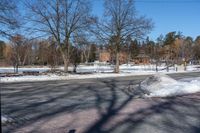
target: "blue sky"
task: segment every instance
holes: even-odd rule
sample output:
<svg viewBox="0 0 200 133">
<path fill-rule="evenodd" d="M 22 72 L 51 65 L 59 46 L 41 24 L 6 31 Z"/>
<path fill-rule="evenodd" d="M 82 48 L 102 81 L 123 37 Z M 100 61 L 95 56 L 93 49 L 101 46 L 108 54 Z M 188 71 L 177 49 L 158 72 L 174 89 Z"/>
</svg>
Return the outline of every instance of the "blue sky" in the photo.
<svg viewBox="0 0 200 133">
<path fill-rule="evenodd" d="M 165 35 L 167 33 L 173 31 L 178 31 L 182 32 L 183 35 L 192 37 L 195 39 L 199 34 L 200 36 L 200 0 L 136 0 L 135 4 L 136 10 L 137 10 L 139 15 L 144 15 L 147 17 L 152 19 L 155 25 L 154 29 L 152 31 L 148 36 L 152 39 L 154 40 L 161 34 Z M 103 0 L 94 0 L 93 3 L 93 13 L 99 16 L 103 14 Z"/>
<path fill-rule="evenodd" d="M 200 0 L 135 0 L 135 4 L 136 10 L 137 10 L 139 15 L 144 15 L 148 18 L 151 18 L 153 21 L 155 26 L 151 33 L 148 35 L 152 40 L 156 40 L 156 39 L 160 34 L 165 35 L 169 32 L 174 31 L 180 31 L 185 36 L 190 36 L 194 39 L 198 36 L 200 35 Z M 103 14 L 103 1 L 105 0 L 91 0 L 93 5 L 93 14 L 100 16 Z M 19 6 L 22 13 L 24 13 L 23 7 L 22 6 L 20 2 Z"/>
</svg>

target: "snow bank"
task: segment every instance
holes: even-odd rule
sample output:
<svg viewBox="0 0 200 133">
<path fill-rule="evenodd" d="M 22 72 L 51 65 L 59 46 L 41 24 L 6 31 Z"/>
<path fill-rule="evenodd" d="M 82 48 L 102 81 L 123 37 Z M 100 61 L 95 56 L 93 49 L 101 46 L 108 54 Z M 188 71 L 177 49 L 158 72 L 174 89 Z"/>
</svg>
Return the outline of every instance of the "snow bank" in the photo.
<svg viewBox="0 0 200 133">
<path fill-rule="evenodd" d="M 30 81 L 42 81 L 55 80 L 62 79 L 62 76 L 52 75 L 40 75 L 38 76 L 26 76 L 12 77 L 0 77 L 0 83 L 17 82 Z"/>
<path fill-rule="evenodd" d="M 177 81 L 173 79 L 166 75 L 162 74 L 158 74 L 151 76 L 145 79 L 140 85 L 140 89 L 144 91 L 149 93 L 145 95 L 148 97 L 160 97 L 173 96 L 186 94 L 200 92 L 200 77 L 196 78 L 192 78 L 185 80 L 183 79 L 179 81 Z"/>
<path fill-rule="evenodd" d="M 13 119 L 6 117 L 8 116 L 3 116 L 2 114 L 1 119 L 1 123 L 4 125 L 8 123 L 13 122 Z"/>
<path fill-rule="evenodd" d="M 35 71 L 44 72 L 50 70 L 51 68 L 46 67 L 40 68 L 32 67 L 28 68 L 24 67 L 26 68 L 18 68 L 18 72 L 21 73 L 24 71 Z M 12 67 L 0 67 L 0 73 L 13 73 L 14 72 L 14 68 Z"/>
<path fill-rule="evenodd" d="M 43 81 L 60 80 L 64 80 L 77 79 L 81 79 L 96 78 L 100 78 L 117 77 L 133 76 L 140 75 L 149 75 L 156 74 L 156 72 L 148 71 L 134 71 L 136 72 L 128 73 L 117 73 L 119 74 L 113 73 L 99 73 L 83 74 L 68 74 L 64 76 L 56 75 L 57 74 L 40 75 L 30 76 L 28 75 L 16 77 L 0 77 L 0 83 L 19 82 L 23 82 L 30 81 L 30 82 L 35 81 Z M 161 74 L 168 73 L 166 74 L 174 73 L 178 73 L 176 72 L 158 72 Z"/>
<path fill-rule="evenodd" d="M 189 71 L 200 71 L 200 65 L 190 65 L 186 67 L 186 70 Z"/>
<path fill-rule="evenodd" d="M 154 72 L 136 72 L 134 73 L 118 73 L 120 74 L 112 73 L 100 73 L 84 74 L 85 75 L 81 74 L 69 74 L 65 76 L 60 76 L 53 74 L 44 75 L 34 76 L 27 76 L 11 77 L 0 77 L 0 83 L 18 82 L 33 81 L 44 81 L 57 80 L 61 80 L 78 79 L 84 79 L 95 78 L 99 78 L 116 77 L 132 76 L 139 75 L 150 75 L 156 73 Z"/>
</svg>

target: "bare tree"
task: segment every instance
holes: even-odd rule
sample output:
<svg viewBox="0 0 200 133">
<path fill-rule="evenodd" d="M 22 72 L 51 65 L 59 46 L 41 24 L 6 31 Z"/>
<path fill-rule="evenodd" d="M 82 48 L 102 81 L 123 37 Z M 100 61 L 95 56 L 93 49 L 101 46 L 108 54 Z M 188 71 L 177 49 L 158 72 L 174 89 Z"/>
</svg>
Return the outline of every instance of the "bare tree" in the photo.
<svg viewBox="0 0 200 133">
<path fill-rule="evenodd" d="M 134 0 L 105 0 L 104 5 L 104 17 L 103 21 L 97 24 L 97 29 L 99 30 L 93 31 L 99 39 L 102 39 L 108 43 L 110 39 L 113 40 L 116 61 L 115 64 L 115 72 L 118 73 L 119 71 L 119 63 L 120 65 L 119 59 L 119 55 L 121 46 L 126 43 L 125 42 L 127 37 L 136 38 L 142 37 L 148 33 L 153 27 L 153 25 L 150 19 L 146 19 L 145 17 L 139 17 L 136 12 L 135 9 L 134 4 Z"/>
<path fill-rule="evenodd" d="M 182 52 L 181 50 L 182 55 L 187 63 L 188 62 L 192 59 L 192 49 L 193 41 L 192 37 L 189 37 L 189 36 L 185 38 L 181 47 Z"/>
<path fill-rule="evenodd" d="M 76 34 L 76 36 L 74 38 L 74 43 L 76 46 L 74 47 L 76 47 L 80 50 L 81 54 L 80 52 L 82 58 L 81 60 L 83 63 L 83 61 L 87 63 L 89 62 L 90 55 L 92 43 L 90 39 L 89 40 L 89 35 L 87 34 Z"/>
<path fill-rule="evenodd" d="M 17 12 L 17 7 L 15 1 L 5 0 L 1 0 L 0 5 L 0 28 L 1 26 L 0 31 L 0 36 L 6 37 L 10 37 L 13 33 L 13 30 L 18 27 L 19 23 L 16 16 L 20 15 Z"/>
<path fill-rule="evenodd" d="M 25 50 L 24 48 L 27 43 L 28 40 L 24 37 L 21 35 L 17 34 L 17 35 L 11 37 L 10 39 L 11 43 L 10 42 L 12 49 L 12 61 L 14 68 L 14 72 L 18 73 L 18 68 L 20 64 L 21 66 L 23 62 L 25 57 L 24 54 L 25 56 L 24 51 L 25 53 L 24 49 Z"/>
<path fill-rule="evenodd" d="M 79 31 L 86 30 L 90 23 L 90 4 L 88 0 L 50 0 L 52 1 L 46 0 L 38 0 L 34 1 L 30 1 L 26 3 L 26 4 L 29 10 L 30 8 L 30 12 L 28 15 L 28 20 L 35 24 L 37 26 L 30 30 L 35 31 L 42 33 L 44 33 L 43 36 L 47 35 L 51 35 L 55 38 L 56 42 L 59 47 L 64 63 L 64 71 L 68 73 L 68 67 L 70 59 L 70 52 L 72 41 L 72 37 L 75 32 Z"/>
<path fill-rule="evenodd" d="M 193 47 L 193 51 L 194 57 L 196 60 L 200 60 L 200 35 L 196 37 L 194 46 Z"/>
<path fill-rule="evenodd" d="M 76 73 L 76 70 L 78 65 L 81 61 L 81 54 L 80 56 L 81 51 L 77 46 L 73 46 L 72 49 L 73 53 L 72 54 L 72 58 L 70 58 L 73 65 L 73 72 Z"/>
</svg>

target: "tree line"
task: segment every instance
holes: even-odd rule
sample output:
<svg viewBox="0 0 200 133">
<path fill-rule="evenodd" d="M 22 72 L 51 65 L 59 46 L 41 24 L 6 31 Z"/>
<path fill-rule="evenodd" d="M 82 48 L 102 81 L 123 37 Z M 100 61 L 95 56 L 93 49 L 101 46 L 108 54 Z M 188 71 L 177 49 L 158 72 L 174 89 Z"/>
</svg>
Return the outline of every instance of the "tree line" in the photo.
<svg viewBox="0 0 200 133">
<path fill-rule="evenodd" d="M 156 41 L 150 40 L 148 36 L 144 41 L 134 40 L 130 38 L 126 41 L 125 45 L 121 45 L 121 51 L 127 54 L 126 62 L 129 63 L 142 51 L 152 59 L 152 60 L 160 62 L 161 61 L 169 61 L 175 64 L 182 64 L 184 59 L 188 63 L 196 60 L 200 60 L 200 35 L 194 39 L 192 37 L 180 35 L 176 34 L 176 32 L 170 32 L 164 36 L 159 36 Z M 63 65 L 62 54 L 57 46 L 56 42 L 53 38 L 43 39 L 39 39 L 29 40 L 22 36 L 17 35 L 12 38 L 12 41 L 8 44 L 0 40 L 0 58 L 5 60 L 6 63 L 10 65 L 17 64 L 22 66 L 29 65 L 48 65 L 54 67 L 59 65 Z M 71 46 L 71 50 L 72 52 L 70 56 L 70 63 L 73 65 L 77 65 L 80 63 L 93 62 L 98 59 L 98 55 L 102 50 L 109 52 L 114 60 L 115 58 L 115 54 L 112 54 L 114 50 L 112 43 L 109 43 L 104 45 L 100 45 L 92 43 L 86 41 L 80 43 L 75 46 Z M 115 61 L 114 61 L 109 62 L 115 64 Z"/>
<path fill-rule="evenodd" d="M 137 55 L 142 50 L 153 59 L 157 62 L 165 59 L 167 64 L 174 63 L 178 63 L 182 58 L 186 61 L 194 59 L 199 59 L 199 36 L 194 40 L 190 37 L 185 37 L 178 33 L 174 32 L 168 33 L 165 37 L 161 36 L 155 41 L 153 41 L 148 38 L 144 39 L 147 34 L 154 28 L 154 24 L 151 19 L 139 15 L 135 8 L 134 0 L 104 0 L 104 13 L 102 17 L 98 17 L 92 14 L 92 5 L 90 0 L 53 0 L 49 1 L 43 0 L 32 0 L 21 1 L 20 6 L 20 10 L 16 1 L 3 0 L 0 4 L 0 28 L 0 36 L 9 39 L 9 45 L 5 45 L 3 41 L 0 42 L 1 54 L 1 58 L 4 58 L 8 64 L 11 64 L 17 67 L 20 65 L 51 65 L 52 67 L 58 65 L 64 65 L 64 71 L 68 73 L 68 67 L 71 63 L 75 66 L 82 62 L 94 62 L 97 58 L 98 50 L 105 49 L 111 54 L 115 65 L 115 72 L 119 72 L 120 59 L 119 61 L 120 53 L 124 51 L 128 54 L 127 61 L 128 62 Z M 20 13 L 21 9 L 25 12 Z"/>
</svg>

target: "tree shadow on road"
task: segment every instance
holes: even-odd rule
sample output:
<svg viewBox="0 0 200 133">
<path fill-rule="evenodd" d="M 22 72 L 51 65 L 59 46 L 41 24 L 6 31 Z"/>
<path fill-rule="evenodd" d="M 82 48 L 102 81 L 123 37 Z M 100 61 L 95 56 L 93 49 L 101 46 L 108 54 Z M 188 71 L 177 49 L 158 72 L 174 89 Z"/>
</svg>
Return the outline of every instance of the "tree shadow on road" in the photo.
<svg viewBox="0 0 200 133">
<path fill-rule="evenodd" d="M 16 108 L 10 103 L 14 102 L 14 95 L 5 98 L 10 98 L 11 100 L 5 108 L 8 114 L 17 118 L 24 119 L 24 121 L 16 123 L 4 130 L 4 132 L 13 132 L 17 129 L 31 124 L 42 119 L 46 119 L 44 123 L 49 121 L 53 117 L 59 114 L 68 112 L 68 113 L 86 110 L 93 108 L 97 110 L 99 117 L 96 121 L 85 130 L 84 133 L 128 133 L 135 132 L 139 133 L 148 132 L 168 132 L 173 133 L 177 132 L 184 133 L 198 133 L 200 130 L 200 93 L 189 95 L 166 98 L 153 98 L 141 99 L 135 98 L 139 95 L 129 92 L 128 94 L 124 91 L 130 84 L 134 84 L 138 82 L 134 81 L 124 84 L 122 84 L 118 81 L 113 79 L 105 80 L 106 79 L 98 81 L 94 84 L 79 84 L 71 86 L 66 84 L 54 86 L 48 86 L 45 82 L 37 88 L 28 90 L 21 94 L 18 93 L 19 101 L 16 102 Z M 36 128 L 30 132 L 38 132 L 39 127 L 34 127 Z M 72 130 L 66 126 L 65 128 L 67 132 Z M 79 121 L 74 118 L 71 124 Z M 73 129 L 73 133 L 79 130 Z M 44 99 L 41 103 L 42 97 Z"/>
<path fill-rule="evenodd" d="M 123 112 L 124 108 L 136 108 L 133 106 L 128 105 L 135 100 L 136 95 L 128 95 L 124 100 L 120 102 L 118 101 L 119 97 L 117 96 L 117 92 L 119 88 L 116 86 L 116 82 L 114 80 L 109 82 L 101 81 L 109 87 L 111 92 L 112 92 L 112 96 L 109 102 L 109 106 L 107 107 L 105 112 L 104 109 L 100 107 L 101 101 L 104 97 L 99 94 L 98 90 L 92 90 L 96 96 L 96 108 L 98 108 L 99 116 L 100 114 L 100 119 L 95 123 L 88 128 L 84 133 L 118 133 L 142 132 L 140 133 L 147 132 L 164 132 L 171 133 L 175 132 L 188 133 L 199 133 L 200 129 L 200 94 L 187 95 L 183 96 L 163 98 L 159 98 L 145 99 L 146 101 L 150 100 L 149 104 L 151 105 L 136 111 Z"/>
</svg>

